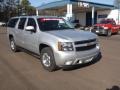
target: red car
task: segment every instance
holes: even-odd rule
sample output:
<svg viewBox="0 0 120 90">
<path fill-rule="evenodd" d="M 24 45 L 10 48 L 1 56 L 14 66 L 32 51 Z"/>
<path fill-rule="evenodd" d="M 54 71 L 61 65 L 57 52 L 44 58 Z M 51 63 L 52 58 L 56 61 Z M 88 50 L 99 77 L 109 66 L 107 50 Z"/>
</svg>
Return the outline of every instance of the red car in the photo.
<svg viewBox="0 0 120 90">
<path fill-rule="evenodd" d="M 116 22 L 112 19 L 103 19 L 103 21 L 102 19 L 100 23 L 93 26 L 91 30 L 91 32 L 95 33 L 100 35 L 101 34 L 108 36 L 110 36 L 114 33 L 119 33 L 120 27 L 120 25 L 116 25 Z"/>
</svg>

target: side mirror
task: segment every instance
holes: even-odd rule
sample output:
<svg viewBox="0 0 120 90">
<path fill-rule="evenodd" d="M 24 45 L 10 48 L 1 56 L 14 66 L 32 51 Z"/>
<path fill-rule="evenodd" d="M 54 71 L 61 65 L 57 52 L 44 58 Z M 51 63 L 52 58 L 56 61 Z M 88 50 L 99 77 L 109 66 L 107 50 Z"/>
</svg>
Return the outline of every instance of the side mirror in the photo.
<svg viewBox="0 0 120 90">
<path fill-rule="evenodd" d="M 29 31 L 34 32 L 35 30 L 36 29 L 32 26 L 28 26 L 24 29 L 27 31 Z"/>
</svg>

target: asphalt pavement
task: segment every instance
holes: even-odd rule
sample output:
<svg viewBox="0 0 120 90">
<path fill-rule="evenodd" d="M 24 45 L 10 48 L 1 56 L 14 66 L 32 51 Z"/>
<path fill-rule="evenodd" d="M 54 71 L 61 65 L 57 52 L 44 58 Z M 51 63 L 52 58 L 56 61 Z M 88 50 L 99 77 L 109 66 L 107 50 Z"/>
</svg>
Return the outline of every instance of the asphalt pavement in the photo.
<svg viewBox="0 0 120 90">
<path fill-rule="evenodd" d="M 5 28 L 0 27 L 0 90 L 120 90 L 120 35 L 114 35 L 111 37 L 99 36 L 99 38 L 102 54 L 102 58 L 97 62 L 90 64 L 91 65 L 80 66 L 76 68 L 65 70 L 63 70 L 61 69 L 54 72 L 49 72 L 43 69 L 39 59 L 25 52 L 22 52 L 14 53 L 10 50 L 9 43 L 6 32 Z"/>
</svg>

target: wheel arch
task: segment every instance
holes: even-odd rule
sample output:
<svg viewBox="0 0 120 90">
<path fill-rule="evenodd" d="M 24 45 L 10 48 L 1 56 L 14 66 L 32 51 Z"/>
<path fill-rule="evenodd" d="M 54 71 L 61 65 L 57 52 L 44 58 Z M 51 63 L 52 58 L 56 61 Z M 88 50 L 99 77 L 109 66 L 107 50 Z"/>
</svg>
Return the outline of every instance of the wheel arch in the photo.
<svg viewBox="0 0 120 90">
<path fill-rule="evenodd" d="M 46 47 L 50 47 L 52 50 L 53 52 L 53 49 L 50 45 L 42 43 L 39 45 L 39 51 L 41 54 L 42 49 Z"/>
<path fill-rule="evenodd" d="M 13 38 L 15 37 L 11 34 L 9 34 L 9 40 Z"/>
</svg>

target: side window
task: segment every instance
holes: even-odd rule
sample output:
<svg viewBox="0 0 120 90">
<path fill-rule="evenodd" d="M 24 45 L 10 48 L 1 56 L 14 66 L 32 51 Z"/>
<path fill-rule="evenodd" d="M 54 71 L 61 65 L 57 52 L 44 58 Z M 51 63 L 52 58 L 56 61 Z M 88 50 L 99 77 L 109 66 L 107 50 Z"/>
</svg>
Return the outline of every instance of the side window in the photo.
<svg viewBox="0 0 120 90">
<path fill-rule="evenodd" d="M 8 23 L 8 27 L 14 28 L 15 27 L 17 22 L 18 22 L 18 18 L 13 18 L 15 19 L 11 19 Z"/>
<path fill-rule="evenodd" d="M 36 31 L 36 23 L 34 19 L 33 18 L 29 18 L 28 21 L 27 26 L 33 26 L 35 29 Z"/>
<path fill-rule="evenodd" d="M 23 30 L 25 25 L 26 19 L 27 18 L 20 18 L 20 23 L 19 21 L 18 29 L 22 29 Z"/>
</svg>

